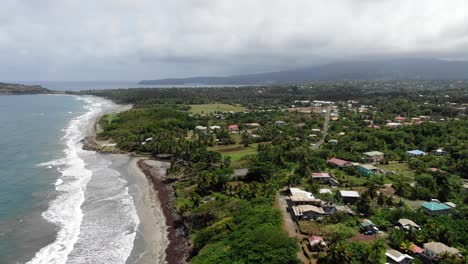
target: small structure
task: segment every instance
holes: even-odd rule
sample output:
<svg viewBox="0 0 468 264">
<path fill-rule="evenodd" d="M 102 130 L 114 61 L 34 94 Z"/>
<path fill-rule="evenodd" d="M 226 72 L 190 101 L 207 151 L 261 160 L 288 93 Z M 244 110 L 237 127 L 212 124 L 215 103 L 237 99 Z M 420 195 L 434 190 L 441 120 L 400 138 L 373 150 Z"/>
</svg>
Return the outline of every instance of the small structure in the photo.
<svg viewBox="0 0 468 264">
<path fill-rule="evenodd" d="M 396 122 L 402 123 L 406 121 L 406 118 L 401 116 L 396 116 L 395 119 Z"/>
<path fill-rule="evenodd" d="M 330 182 L 330 181 L 333 177 L 328 173 L 312 173 L 312 179 L 317 180 L 325 184 L 331 183 Z"/>
<path fill-rule="evenodd" d="M 360 164 L 362 165 L 358 165 L 357 168 L 358 172 L 366 176 L 373 176 L 377 175 L 380 171 L 380 169 L 370 164 Z"/>
<path fill-rule="evenodd" d="M 398 222 L 398 224 L 402 229 L 407 230 L 421 230 L 420 226 L 416 224 L 416 223 L 411 220 L 407 219 L 399 219 Z"/>
<path fill-rule="evenodd" d="M 332 194 L 332 191 L 330 189 L 322 188 L 323 189 L 319 189 L 319 193 L 322 194 Z"/>
<path fill-rule="evenodd" d="M 448 214 L 452 211 L 452 207 L 449 206 L 449 205 L 442 203 L 438 201 L 432 201 L 430 202 L 425 202 L 421 204 L 421 206 L 424 212 L 429 215 L 433 216 L 438 215 Z"/>
<path fill-rule="evenodd" d="M 426 155 L 427 153 L 423 151 L 419 150 L 410 150 L 412 151 L 407 151 L 407 154 L 412 157 L 420 157 Z"/>
<path fill-rule="evenodd" d="M 404 254 L 398 251 L 393 249 L 390 249 L 386 251 L 386 253 L 387 263 L 392 264 L 408 264 L 412 263 L 413 257 L 410 256 L 406 254 Z"/>
<path fill-rule="evenodd" d="M 377 233 L 379 230 L 372 221 L 368 219 L 364 219 L 361 223 L 361 232 L 366 233 Z"/>
<path fill-rule="evenodd" d="M 424 244 L 423 254 L 428 257 L 432 259 L 436 259 L 440 256 L 447 253 L 450 254 L 457 255 L 460 253 L 458 249 L 451 247 L 448 246 L 440 242 L 430 242 Z"/>
<path fill-rule="evenodd" d="M 247 126 L 249 128 L 257 128 L 261 127 L 261 125 L 257 123 L 246 123 L 245 126 Z"/>
<path fill-rule="evenodd" d="M 211 131 L 212 129 L 212 131 L 221 129 L 221 127 L 219 126 L 213 125 L 215 126 L 211 126 L 209 127 Z"/>
<path fill-rule="evenodd" d="M 398 127 L 402 125 L 401 123 L 393 122 L 389 122 L 385 124 L 387 125 L 386 126 L 390 128 L 394 128 Z"/>
<path fill-rule="evenodd" d="M 145 142 L 153 141 L 154 140 L 153 137 L 149 137 L 151 138 L 147 138 L 146 137 Z"/>
<path fill-rule="evenodd" d="M 338 140 L 334 139 L 332 139 L 327 142 L 330 143 L 332 145 L 337 145 L 338 144 Z"/>
<path fill-rule="evenodd" d="M 305 205 L 300 205 L 294 206 L 292 207 L 296 220 L 314 220 L 324 215 L 326 215 L 325 214 L 324 210 L 320 207 L 319 207 L 312 205 L 307 204 Z"/>
<path fill-rule="evenodd" d="M 327 163 L 332 164 L 336 166 L 341 168 L 346 167 L 348 167 L 352 165 L 352 162 L 336 158 L 332 158 L 328 160 Z"/>
<path fill-rule="evenodd" d="M 443 149 L 444 148 L 441 148 L 431 151 L 432 154 L 438 156 L 443 156 L 448 155 L 448 152 Z"/>
<path fill-rule="evenodd" d="M 281 121 L 275 121 L 275 125 L 278 126 L 283 126 L 287 124 L 286 122 L 279 120 Z"/>
<path fill-rule="evenodd" d="M 195 130 L 200 131 L 206 131 L 208 128 L 205 126 L 201 126 L 199 125 L 195 127 Z"/>
<path fill-rule="evenodd" d="M 312 250 L 313 250 L 318 247 L 326 247 L 326 244 L 322 237 L 313 235 L 308 238 L 309 242 L 309 245 Z"/>
<path fill-rule="evenodd" d="M 384 153 L 377 151 L 369 151 L 371 152 L 366 152 L 364 153 L 365 157 L 365 159 L 369 162 L 373 163 L 377 163 L 384 160 Z"/>
<path fill-rule="evenodd" d="M 320 205 L 321 204 L 321 200 L 320 199 L 316 199 L 313 194 L 304 190 L 302 190 L 298 188 L 290 188 L 291 195 L 290 198 L 292 204 L 295 205 L 312 204 L 316 205 Z"/>
<path fill-rule="evenodd" d="M 230 125 L 228 126 L 228 130 L 231 132 L 238 132 L 239 130 L 239 126 L 235 124 Z"/>
<path fill-rule="evenodd" d="M 356 191 L 352 191 L 342 190 L 340 191 L 340 195 L 345 203 L 354 203 L 360 198 L 360 194 Z"/>
<path fill-rule="evenodd" d="M 420 254 L 424 251 L 423 250 L 422 248 L 418 246 L 413 243 L 412 242 L 409 248 L 412 253 L 416 255 Z"/>
</svg>

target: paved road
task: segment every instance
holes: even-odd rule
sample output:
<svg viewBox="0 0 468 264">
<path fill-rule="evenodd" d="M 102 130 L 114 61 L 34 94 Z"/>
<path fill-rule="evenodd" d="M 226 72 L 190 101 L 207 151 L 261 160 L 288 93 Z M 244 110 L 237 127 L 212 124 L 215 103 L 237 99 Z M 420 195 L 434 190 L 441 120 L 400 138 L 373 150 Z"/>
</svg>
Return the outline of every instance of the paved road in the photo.
<svg viewBox="0 0 468 264">
<path fill-rule="evenodd" d="M 327 111 L 325 115 L 325 121 L 323 127 L 323 135 L 321 139 L 311 147 L 314 150 L 318 149 L 322 143 L 323 144 L 325 141 L 325 139 L 328 134 L 329 124 L 331 112 L 331 108 L 329 105 L 326 110 Z"/>
</svg>

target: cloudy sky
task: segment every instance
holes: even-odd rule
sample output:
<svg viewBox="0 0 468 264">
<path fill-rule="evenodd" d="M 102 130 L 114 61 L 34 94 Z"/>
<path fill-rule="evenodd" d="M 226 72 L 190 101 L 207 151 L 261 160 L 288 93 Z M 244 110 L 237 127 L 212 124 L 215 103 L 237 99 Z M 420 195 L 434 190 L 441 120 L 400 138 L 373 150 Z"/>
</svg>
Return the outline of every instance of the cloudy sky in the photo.
<svg viewBox="0 0 468 264">
<path fill-rule="evenodd" d="M 322 0 L 94 0 L 0 0 L 0 81 L 19 80 L 132 80 L 199 75 L 220 75 L 255 72 L 293 68 L 338 60 L 389 57 L 426 57 L 456 59 L 468 59 L 468 1 L 460 0 Z"/>
</svg>

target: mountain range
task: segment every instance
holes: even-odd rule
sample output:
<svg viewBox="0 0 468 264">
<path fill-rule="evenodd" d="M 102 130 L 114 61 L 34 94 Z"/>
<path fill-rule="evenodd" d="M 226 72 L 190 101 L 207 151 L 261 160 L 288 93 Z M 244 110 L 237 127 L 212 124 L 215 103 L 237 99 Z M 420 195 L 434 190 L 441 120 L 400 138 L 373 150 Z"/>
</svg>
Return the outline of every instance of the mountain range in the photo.
<svg viewBox="0 0 468 264">
<path fill-rule="evenodd" d="M 384 59 L 380 60 L 352 61 L 330 63 L 322 65 L 291 70 L 253 74 L 235 75 L 222 77 L 208 76 L 204 77 L 174 78 L 151 80 L 142 80 L 139 84 L 173 85 L 190 84 L 203 84 L 210 85 L 219 84 L 244 85 L 277 84 L 292 83 L 308 81 L 325 81 L 348 80 L 464 80 L 468 79 L 468 61 L 454 61 L 435 59 Z"/>
</svg>

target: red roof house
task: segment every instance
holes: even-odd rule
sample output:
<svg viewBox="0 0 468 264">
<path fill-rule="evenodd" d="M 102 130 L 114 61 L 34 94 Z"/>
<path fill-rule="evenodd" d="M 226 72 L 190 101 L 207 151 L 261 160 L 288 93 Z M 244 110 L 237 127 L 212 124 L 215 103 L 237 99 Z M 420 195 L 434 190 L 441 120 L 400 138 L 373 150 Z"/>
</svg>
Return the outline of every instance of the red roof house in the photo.
<svg viewBox="0 0 468 264">
<path fill-rule="evenodd" d="M 344 160 L 336 158 L 332 158 L 327 161 L 327 162 L 331 164 L 335 165 L 339 167 L 346 167 L 351 165 L 353 164 L 349 161 Z"/>
</svg>

